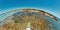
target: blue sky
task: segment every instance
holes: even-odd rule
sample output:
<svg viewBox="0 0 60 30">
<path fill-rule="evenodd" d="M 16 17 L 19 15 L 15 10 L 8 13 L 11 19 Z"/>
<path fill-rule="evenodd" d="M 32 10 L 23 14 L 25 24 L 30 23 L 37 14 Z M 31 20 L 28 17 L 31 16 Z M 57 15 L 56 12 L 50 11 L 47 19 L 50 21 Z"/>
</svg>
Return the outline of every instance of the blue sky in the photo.
<svg viewBox="0 0 60 30">
<path fill-rule="evenodd" d="M 60 0 L 0 0 L 0 13 L 4 12 L 10 9 L 19 8 L 27 7 L 28 9 L 28 7 L 33 8 L 42 9 L 56 16 L 60 18 L 60 1 L 59 3 Z"/>
</svg>

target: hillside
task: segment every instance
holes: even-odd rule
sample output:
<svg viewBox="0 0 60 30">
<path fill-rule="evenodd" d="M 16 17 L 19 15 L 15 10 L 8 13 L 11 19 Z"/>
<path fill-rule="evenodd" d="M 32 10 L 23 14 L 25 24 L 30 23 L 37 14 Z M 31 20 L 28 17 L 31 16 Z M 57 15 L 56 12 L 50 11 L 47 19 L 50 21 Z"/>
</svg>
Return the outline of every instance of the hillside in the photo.
<svg viewBox="0 0 60 30">
<path fill-rule="evenodd" d="M 57 17 L 56 17 L 51 14 L 41 10 L 31 9 L 18 9 L 16 10 L 12 10 L 14 11 L 7 12 L 1 15 L 0 14 L 0 26 L 0 30 L 26 30 L 26 28 L 31 28 L 31 30 L 59 30 L 60 28 L 57 26 L 59 25 L 58 22 L 59 21 Z M 1 19 L 1 18 L 5 18 L 3 19 Z"/>
</svg>

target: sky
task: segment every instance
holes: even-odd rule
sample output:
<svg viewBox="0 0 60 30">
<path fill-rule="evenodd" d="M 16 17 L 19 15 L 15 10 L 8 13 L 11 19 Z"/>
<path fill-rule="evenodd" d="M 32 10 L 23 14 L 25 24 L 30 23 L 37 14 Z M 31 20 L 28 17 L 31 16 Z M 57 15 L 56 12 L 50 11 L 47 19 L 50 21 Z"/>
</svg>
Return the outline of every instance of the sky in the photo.
<svg viewBox="0 0 60 30">
<path fill-rule="evenodd" d="M 12 9 L 23 8 L 34 8 L 41 9 L 54 15 L 59 18 L 60 18 L 60 1 L 59 3 L 60 0 L 0 0 L 0 14 L 7 11 Z"/>
</svg>

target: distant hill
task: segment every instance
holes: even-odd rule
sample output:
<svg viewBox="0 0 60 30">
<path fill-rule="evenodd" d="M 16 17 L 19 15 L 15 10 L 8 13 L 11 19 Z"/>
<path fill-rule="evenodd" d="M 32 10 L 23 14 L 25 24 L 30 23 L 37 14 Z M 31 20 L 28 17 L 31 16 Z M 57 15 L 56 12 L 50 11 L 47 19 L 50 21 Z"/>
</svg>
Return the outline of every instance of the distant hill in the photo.
<svg viewBox="0 0 60 30">
<path fill-rule="evenodd" d="M 59 26 L 60 24 L 58 23 L 60 19 L 53 15 L 47 12 L 41 10 L 33 9 L 15 9 L 17 10 L 13 10 L 2 14 L 0 14 L 0 29 L 3 30 L 10 30 L 8 29 L 15 30 L 26 30 L 27 26 L 29 28 L 31 28 L 31 30 L 59 30 L 60 28 Z"/>
</svg>

